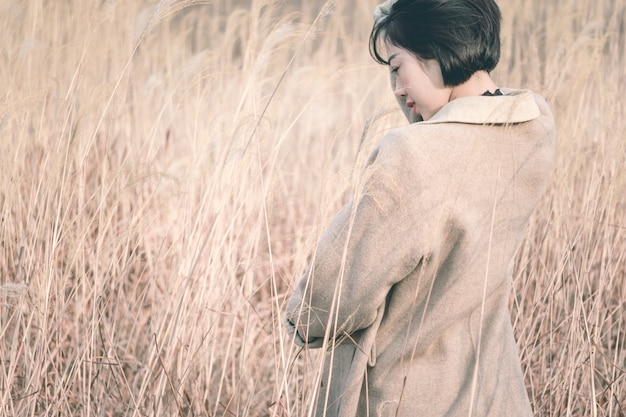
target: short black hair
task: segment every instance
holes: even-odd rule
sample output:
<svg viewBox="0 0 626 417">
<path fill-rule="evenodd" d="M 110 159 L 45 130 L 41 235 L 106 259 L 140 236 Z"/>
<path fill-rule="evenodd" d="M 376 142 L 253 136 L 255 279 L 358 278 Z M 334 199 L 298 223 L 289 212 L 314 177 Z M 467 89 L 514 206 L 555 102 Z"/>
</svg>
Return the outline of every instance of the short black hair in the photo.
<svg viewBox="0 0 626 417">
<path fill-rule="evenodd" d="M 482 70 L 490 72 L 494 69 L 500 59 L 500 33 L 501 13 L 494 0 L 398 0 L 391 8 L 390 13 L 375 23 L 370 35 L 370 55 L 380 64 L 390 65 L 379 50 L 383 40 L 410 52 L 420 59 L 434 59 L 439 63 L 445 86 L 457 86 L 468 80 L 476 72 Z"/>
</svg>

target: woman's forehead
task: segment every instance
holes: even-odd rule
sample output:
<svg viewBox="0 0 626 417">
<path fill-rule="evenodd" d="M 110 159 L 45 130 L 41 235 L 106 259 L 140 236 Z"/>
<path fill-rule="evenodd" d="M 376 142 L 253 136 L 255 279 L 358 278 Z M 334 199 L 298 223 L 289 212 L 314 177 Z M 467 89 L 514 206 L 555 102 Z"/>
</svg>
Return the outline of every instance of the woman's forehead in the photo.
<svg viewBox="0 0 626 417">
<path fill-rule="evenodd" d="M 387 59 L 390 60 L 394 58 L 395 57 L 400 56 L 405 54 L 409 54 L 407 50 L 392 43 L 388 41 L 385 41 L 385 47 L 387 55 Z"/>
</svg>

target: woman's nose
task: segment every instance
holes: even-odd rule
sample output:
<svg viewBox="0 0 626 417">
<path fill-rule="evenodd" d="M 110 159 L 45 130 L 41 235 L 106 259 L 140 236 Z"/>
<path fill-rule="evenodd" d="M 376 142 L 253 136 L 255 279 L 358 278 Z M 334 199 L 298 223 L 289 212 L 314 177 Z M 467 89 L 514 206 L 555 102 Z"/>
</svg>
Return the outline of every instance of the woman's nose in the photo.
<svg viewBox="0 0 626 417">
<path fill-rule="evenodd" d="M 390 76 L 390 80 L 391 86 L 394 96 L 399 97 L 397 98 L 402 98 L 407 95 L 406 94 L 406 93 L 402 87 L 402 85 L 399 81 L 396 74 L 391 72 Z"/>
<path fill-rule="evenodd" d="M 394 95 L 399 98 L 403 98 L 406 97 L 406 90 L 398 83 L 397 83 L 394 89 Z"/>
</svg>

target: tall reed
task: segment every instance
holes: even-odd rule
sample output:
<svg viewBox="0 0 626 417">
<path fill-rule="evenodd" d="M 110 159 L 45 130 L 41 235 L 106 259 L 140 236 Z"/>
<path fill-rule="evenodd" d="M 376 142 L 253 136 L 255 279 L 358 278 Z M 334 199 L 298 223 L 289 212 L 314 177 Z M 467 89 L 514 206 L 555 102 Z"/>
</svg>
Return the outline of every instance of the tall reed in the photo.
<svg viewBox="0 0 626 417">
<path fill-rule="evenodd" d="M 386 130 L 403 122 L 394 110 L 385 70 L 372 62 L 366 50 L 374 1 L 344 2 L 256 0 L 250 1 L 59 1 L 0 1 L 0 414 L 8 416 L 63 415 L 112 415 L 301 416 L 308 410 L 320 352 L 300 352 L 285 338 L 281 310 L 295 278 L 303 271 L 320 231 L 345 198 L 363 157 Z M 494 76 L 500 85 L 529 87 L 545 95 L 554 109 L 558 133 L 557 157 L 549 188 L 532 220 L 517 257 L 512 314 L 531 400 L 538 416 L 626 416 L 626 285 L 625 281 L 626 229 L 624 77 L 626 62 L 625 5 L 619 0 L 542 2 L 503 0 L 503 58 Z"/>
</svg>

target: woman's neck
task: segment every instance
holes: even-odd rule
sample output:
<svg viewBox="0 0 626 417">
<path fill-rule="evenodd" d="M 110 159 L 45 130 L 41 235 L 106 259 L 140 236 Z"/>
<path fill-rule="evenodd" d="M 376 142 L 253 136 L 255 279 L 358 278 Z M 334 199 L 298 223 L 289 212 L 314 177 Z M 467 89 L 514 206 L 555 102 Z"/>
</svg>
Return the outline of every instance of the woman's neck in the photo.
<svg viewBox="0 0 626 417">
<path fill-rule="evenodd" d="M 450 96 L 450 101 L 459 98 L 469 96 L 479 96 L 488 91 L 493 92 L 498 88 L 487 71 L 477 71 L 465 82 L 452 88 Z"/>
</svg>

